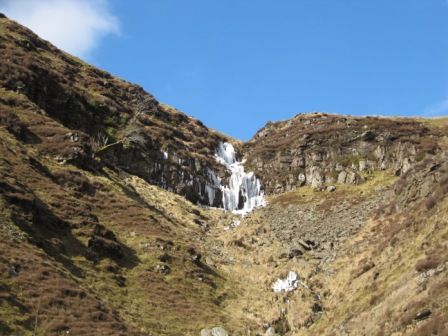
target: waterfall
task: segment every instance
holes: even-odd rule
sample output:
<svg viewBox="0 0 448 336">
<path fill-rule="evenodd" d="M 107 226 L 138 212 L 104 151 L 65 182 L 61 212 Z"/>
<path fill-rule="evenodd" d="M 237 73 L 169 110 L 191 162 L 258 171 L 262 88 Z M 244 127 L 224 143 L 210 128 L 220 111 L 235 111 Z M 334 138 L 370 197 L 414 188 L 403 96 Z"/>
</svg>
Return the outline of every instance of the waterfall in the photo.
<svg viewBox="0 0 448 336">
<path fill-rule="evenodd" d="M 217 161 L 225 166 L 231 173 L 228 186 L 220 186 L 222 193 L 222 201 L 224 209 L 227 210 L 244 215 L 253 210 L 254 208 L 265 205 L 264 193 L 261 190 L 261 184 L 253 172 L 246 173 L 244 167 L 244 161 L 237 161 L 235 151 L 233 145 L 229 143 L 220 143 L 216 152 L 215 157 Z"/>
</svg>

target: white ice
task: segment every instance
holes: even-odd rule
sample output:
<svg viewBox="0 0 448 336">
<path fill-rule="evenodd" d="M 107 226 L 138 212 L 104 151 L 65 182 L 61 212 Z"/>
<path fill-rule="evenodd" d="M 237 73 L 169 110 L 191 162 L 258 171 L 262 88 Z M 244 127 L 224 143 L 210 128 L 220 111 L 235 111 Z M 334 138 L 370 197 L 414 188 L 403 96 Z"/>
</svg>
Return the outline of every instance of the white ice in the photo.
<svg viewBox="0 0 448 336">
<path fill-rule="evenodd" d="M 257 207 L 264 206 L 265 204 L 264 194 L 261 190 L 261 184 L 253 172 L 246 173 L 244 167 L 244 161 L 236 161 L 236 155 L 233 145 L 229 143 L 220 143 L 220 144 L 215 155 L 216 160 L 227 167 L 231 174 L 228 186 L 221 186 L 223 206 L 225 210 L 228 210 L 243 215 L 243 216 Z M 239 200 L 240 192 L 243 197 L 243 207 L 239 209 Z"/>
<path fill-rule="evenodd" d="M 285 279 L 277 279 L 275 283 L 272 286 L 273 291 L 276 292 L 287 292 L 292 291 L 297 288 L 299 282 L 298 279 L 297 273 L 290 271 Z"/>
</svg>

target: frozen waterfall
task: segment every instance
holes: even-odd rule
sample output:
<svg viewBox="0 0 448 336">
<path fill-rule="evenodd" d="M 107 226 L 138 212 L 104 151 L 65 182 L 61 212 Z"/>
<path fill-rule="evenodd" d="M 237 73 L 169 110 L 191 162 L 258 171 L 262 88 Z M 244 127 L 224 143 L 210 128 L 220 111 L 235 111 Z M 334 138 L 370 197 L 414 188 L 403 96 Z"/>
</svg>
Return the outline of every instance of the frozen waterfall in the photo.
<svg viewBox="0 0 448 336">
<path fill-rule="evenodd" d="M 246 173 L 244 169 L 244 161 L 236 161 L 236 156 L 234 148 L 231 143 L 220 143 L 220 144 L 215 155 L 217 161 L 226 166 L 231 173 L 228 186 L 220 186 L 223 195 L 222 200 L 224 209 L 227 210 L 244 215 L 251 211 L 254 208 L 265 205 L 264 193 L 261 190 L 261 184 L 253 172 Z"/>
</svg>

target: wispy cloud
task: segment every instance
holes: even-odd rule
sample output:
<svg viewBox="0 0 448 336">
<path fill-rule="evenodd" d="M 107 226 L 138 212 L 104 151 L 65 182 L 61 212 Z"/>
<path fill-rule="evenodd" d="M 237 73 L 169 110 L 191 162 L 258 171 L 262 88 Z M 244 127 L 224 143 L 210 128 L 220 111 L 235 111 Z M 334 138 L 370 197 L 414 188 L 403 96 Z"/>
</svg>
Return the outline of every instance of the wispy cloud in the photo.
<svg viewBox="0 0 448 336">
<path fill-rule="evenodd" d="M 0 10 L 8 16 L 31 29 L 37 34 L 53 43 L 58 47 L 68 52 L 80 57 L 87 57 L 98 44 L 102 38 L 108 34 L 115 34 L 119 33 L 119 22 L 116 16 L 112 15 L 109 5 L 108 0 L 0 0 Z"/>
<path fill-rule="evenodd" d="M 424 114 L 430 116 L 437 116 L 448 115 L 448 98 L 440 102 L 425 109 Z"/>
</svg>

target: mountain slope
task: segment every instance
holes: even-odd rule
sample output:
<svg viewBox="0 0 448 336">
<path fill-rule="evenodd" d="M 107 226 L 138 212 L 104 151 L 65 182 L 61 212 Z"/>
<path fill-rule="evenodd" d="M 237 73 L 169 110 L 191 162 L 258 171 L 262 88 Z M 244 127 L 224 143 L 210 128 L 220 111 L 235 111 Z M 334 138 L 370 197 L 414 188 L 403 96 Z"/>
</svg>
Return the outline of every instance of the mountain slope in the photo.
<svg viewBox="0 0 448 336">
<path fill-rule="evenodd" d="M 220 325 L 233 335 L 447 335 L 448 315 L 447 177 L 448 119 L 362 118 L 318 113 L 299 115 L 290 120 L 269 124 L 245 144 L 209 129 L 200 122 L 158 101 L 143 89 L 93 67 L 53 47 L 22 26 L 0 15 L 0 226 L 0 335 L 212 335 L 210 329 Z M 233 142 L 240 157 L 246 157 L 246 169 L 255 171 L 268 195 L 266 206 L 243 217 L 208 206 L 222 207 L 222 192 L 215 180 L 218 174 L 225 182 L 230 173 L 214 159 L 219 143 Z M 272 285 L 294 271 L 298 278 L 290 292 L 274 292 Z"/>
<path fill-rule="evenodd" d="M 402 177 L 394 186 L 394 200 L 379 210 L 363 229 L 345 245 L 338 260 L 333 264 L 334 274 L 324 277 L 324 287 L 328 291 L 325 303 L 327 314 L 311 328 L 310 333 L 326 335 L 344 334 L 380 335 L 448 335 L 448 242 L 448 167 L 445 155 L 424 161 Z"/>
<path fill-rule="evenodd" d="M 207 170 L 213 166 L 218 172 L 220 168 L 212 157 L 218 143 L 229 139 L 209 129 L 200 122 L 168 106 L 161 104 L 153 97 L 138 86 L 112 76 L 60 51 L 25 28 L 3 17 L 0 21 L 0 48 L 2 55 L 0 70 L 1 101 L 4 123 L 15 124 L 19 120 L 27 130 L 28 141 L 36 142 L 42 152 L 62 162 L 69 162 L 82 167 L 92 166 L 92 155 L 99 159 L 103 165 L 113 165 L 153 183 L 185 196 L 194 202 L 209 203 L 205 191 L 205 184 L 214 187 Z"/>
<path fill-rule="evenodd" d="M 208 129 L 199 122 L 170 107 L 162 105 L 140 88 L 92 67 L 58 50 L 23 27 L 5 18 L 0 18 L 0 47 L 2 54 L 0 69 L 0 134 L 1 280 L 0 334 L 59 334 L 66 330 L 76 335 L 127 335 L 153 332 L 172 335 L 199 328 L 205 320 L 219 322 L 221 314 L 215 303 L 225 282 L 197 258 L 202 244 L 194 239 L 201 236 L 209 217 L 191 203 L 154 186 L 160 186 L 186 196 L 190 201 L 208 203 L 204 189 L 210 179 L 208 168 L 222 169 L 213 158 L 215 148 L 219 142 L 228 138 Z M 185 315 L 193 315 L 188 321 L 183 320 Z"/>
<path fill-rule="evenodd" d="M 414 164 L 424 159 L 426 155 L 433 155 L 440 151 L 438 142 L 447 131 L 432 127 L 423 120 L 404 118 L 356 117 L 334 115 L 322 113 L 300 114 L 289 120 L 268 124 L 255 135 L 245 146 L 247 165 L 261 177 L 268 193 L 277 193 L 287 191 L 305 185 L 309 185 L 318 188 L 326 184 L 340 183 L 357 184 L 362 183 L 364 174 L 381 170 L 391 170 L 398 176 L 406 172 Z"/>
</svg>

